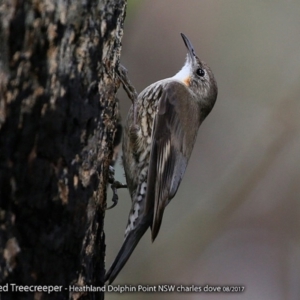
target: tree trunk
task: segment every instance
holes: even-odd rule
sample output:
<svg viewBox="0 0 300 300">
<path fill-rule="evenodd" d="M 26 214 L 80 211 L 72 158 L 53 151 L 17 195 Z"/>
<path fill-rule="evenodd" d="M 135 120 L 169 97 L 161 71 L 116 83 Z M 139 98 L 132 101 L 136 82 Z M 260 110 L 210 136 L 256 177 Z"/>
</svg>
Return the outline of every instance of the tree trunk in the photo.
<svg viewBox="0 0 300 300">
<path fill-rule="evenodd" d="M 2 299 L 66 299 L 70 297 L 76 299 L 104 299 L 104 293 L 80 292 L 71 292 L 68 287 L 75 285 L 101 287 L 104 283 L 105 236 L 103 230 L 108 170 L 112 157 L 117 124 L 118 108 L 115 95 L 119 85 L 116 75 L 116 69 L 120 56 L 126 0 L 100 0 L 44 1 L 1 0 L 0 5 L 0 215 L 0 285 L 8 284 L 9 292 L 1 292 Z M 18 285 L 63 286 L 60 292 L 12 292 L 12 282 Z"/>
</svg>

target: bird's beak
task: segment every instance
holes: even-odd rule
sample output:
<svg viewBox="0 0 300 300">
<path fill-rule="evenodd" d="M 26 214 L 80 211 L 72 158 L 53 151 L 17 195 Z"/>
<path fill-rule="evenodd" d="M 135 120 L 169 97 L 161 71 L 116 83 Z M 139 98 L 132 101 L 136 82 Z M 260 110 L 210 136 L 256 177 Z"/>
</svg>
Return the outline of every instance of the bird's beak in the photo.
<svg viewBox="0 0 300 300">
<path fill-rule="evenodd" d="M 182 33 L 181 34 L 181 35 L 185 44 L 186 47 L 188 51 L 189 56 L 191 60 L 191 62 L 194 61 L 196 55 L 195 54 L 194 49 L 189 39 Z"/>
</svg>

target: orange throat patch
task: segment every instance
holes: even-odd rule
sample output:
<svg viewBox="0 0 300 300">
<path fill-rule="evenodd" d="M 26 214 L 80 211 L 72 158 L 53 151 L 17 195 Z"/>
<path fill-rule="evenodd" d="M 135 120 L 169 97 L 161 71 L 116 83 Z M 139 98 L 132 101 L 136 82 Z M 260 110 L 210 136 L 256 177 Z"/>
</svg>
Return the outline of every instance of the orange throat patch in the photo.
<svg viewBox="0 0 300 300">
<path fill-rule="evenodd" d="M 186 86 L 190 86 L 190 83 L 191 77 L 190 76 L 186 77 L 184 80 L 183 78 L 183 82 Z"/>
</svg>

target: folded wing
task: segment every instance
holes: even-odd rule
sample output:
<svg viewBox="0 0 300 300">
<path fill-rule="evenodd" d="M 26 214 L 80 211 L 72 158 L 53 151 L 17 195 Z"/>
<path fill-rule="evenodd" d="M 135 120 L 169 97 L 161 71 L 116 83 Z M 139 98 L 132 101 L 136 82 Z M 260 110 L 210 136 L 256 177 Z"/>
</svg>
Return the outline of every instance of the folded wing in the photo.
<svg viewBox="0 0 300 300">
<path fill-rule="evenodd" d="M 196 102 L 189 99 L 191 95 L 187 88 L 182 84 L 178 82 L 170 82 L 165 88 L 160 101 L 157 114 L 154 120 L 152 135 L 152 144 L 148 176 L 147 186 L 146 205 L 147 209 L 153 209 L 152 240 L 154 241 L 159 231 L 165 207 L 175 195 L 184 174 L 193 146 L 199 125 L 199 106 Z M 190 128 L 189 124 L 194 124 L 194 128 Z"/>
</svg>

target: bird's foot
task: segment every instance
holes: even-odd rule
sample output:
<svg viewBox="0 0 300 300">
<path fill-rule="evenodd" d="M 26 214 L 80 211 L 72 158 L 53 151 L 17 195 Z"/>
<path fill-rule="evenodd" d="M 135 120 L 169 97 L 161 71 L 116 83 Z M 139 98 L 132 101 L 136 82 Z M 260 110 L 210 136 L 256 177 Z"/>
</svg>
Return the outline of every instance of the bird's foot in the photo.
<svg viewBox="0 0 300 300">
<path fill-rule="evenodd" d="M 113 204 L 105 209 L 107 209 L 107 210 L 112 208 L 116 206 L 118 202 L 118 195 L 117 190 L 120 188 L 127 188 L 127 185 L 125 184 L 120 183 L 120 182 L 115 180 L 114 176 L 115 172 L 113 167 L 111 166 L 109 166 L 109 177 L 108 181 L 111 185 L 111 188 L 113 192 L 113 195 L 112 200 Z"/>
<path fill-rule="evenodd" d="M 123 87 L 129 98 L 132 102 L 133 108 L 133 112 L 134 124 L 136 124 L 138 107 L 137 101 L 138 99 L 138 94 L 135 88 L 131 83 L 129 79 L 128 72 L 126 68 L 123 65 L 119 64 L 117 71 L 118 76 L 123 86 Z"/>
</svg>

